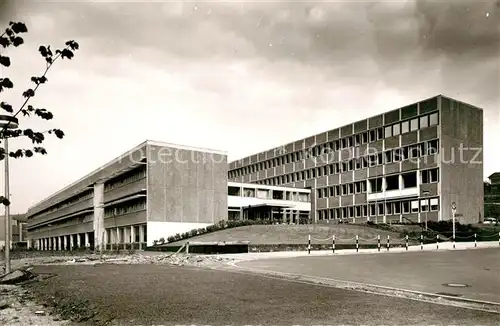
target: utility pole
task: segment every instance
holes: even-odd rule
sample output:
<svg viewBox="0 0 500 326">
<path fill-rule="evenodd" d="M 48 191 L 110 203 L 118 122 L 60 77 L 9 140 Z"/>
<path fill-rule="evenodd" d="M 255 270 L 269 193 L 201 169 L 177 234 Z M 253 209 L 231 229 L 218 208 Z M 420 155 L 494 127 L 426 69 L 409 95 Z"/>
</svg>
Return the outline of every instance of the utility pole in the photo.
<svg viewBox="0 0 500 326">
<path fill-rule="evenodd" d="M 453 237 L 453 246 L 455 246 L 455 225 L 456 207 L 456 203 L 454 202 L 453 201 L 451 205 L 452 211 L 452 219 Z"/>
<path fill-rule="evenodd" d="M 5 205 L 5 229 L 6 227 L 5 234 L 5 273 L 7 274 L 11 272 L 10 252 L 11 236 L 11 228 L 10 209 L 10 205 Z M 5 174 L 5 197 L 9 200 L 10 196 L 9 181 L 9 163 L 8 138 L 4 138 L 4 144 L 5 156 L 4 160 Z"/>
</svg>

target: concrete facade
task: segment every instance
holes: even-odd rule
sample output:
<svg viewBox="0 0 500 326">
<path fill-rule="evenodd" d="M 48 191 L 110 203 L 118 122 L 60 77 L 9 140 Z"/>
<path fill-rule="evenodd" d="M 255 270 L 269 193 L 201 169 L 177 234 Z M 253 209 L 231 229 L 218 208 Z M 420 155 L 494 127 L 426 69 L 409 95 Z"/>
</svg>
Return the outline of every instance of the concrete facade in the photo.
<svg viewBox="0 0 500 326">
<path fill-rule="evenodd" d="M 11 214 L 11 224 L 12 228 L 11 235 L 11 248 L 15 244 L 19 242 L 23 242 L 27 241 L 27 229 L 26 216 L 23 214 Z M 0 249 L 5 246 L 5 214 L 0 217 Z"/>
<path fill-rule="evenodd" d="M 229 220 L 268 219 L 276 223 L 293 224 L 304 224 L 309 222 L 309 218 L 311 207 L 310 199 L 311 189 L 306 189 L 290 188 L 275 186 L 270 186 L 244 183 L 228 182 L 228 216 Z"/>
<path fill-rule="evenodd" d="M 152 141 L 146 141 L 112 161 L 32 207 L 28 209 L 28 237 L 32 246 L 44 250 L 68 250 L 85 247 L 92 249 L 106 248 L 111 249 L 142 248 L 160 238 L 191 230 L 190 221 L 196 226 L 212 224 L 220 219 L 227 219 L 227 155 L 223 152 Z M 203 209 L 192 209 L 193 197 L 199 205 L 204 205 Z M 199 174 L 212 176 L 198 178 Z M 202 156 L 205 160 L 197 160 Z"/>
<path fill-rule="evenodd" d="M 426 220 L 446 220 L 451 218 L 451 203 L 455 202 L 457 206 L 457 220 L 463 223 L 477 223 L 483 219 L 483 113 L 480 108 L 440 95 L 435 97 L 337 128 L 232 162 L 229 166 L 229 181 L 312 189 L 311 198 L 311 219 L 318 223 L 334 220 L 349 220 L 353 222 L 422 222 Z"/>
</svg>

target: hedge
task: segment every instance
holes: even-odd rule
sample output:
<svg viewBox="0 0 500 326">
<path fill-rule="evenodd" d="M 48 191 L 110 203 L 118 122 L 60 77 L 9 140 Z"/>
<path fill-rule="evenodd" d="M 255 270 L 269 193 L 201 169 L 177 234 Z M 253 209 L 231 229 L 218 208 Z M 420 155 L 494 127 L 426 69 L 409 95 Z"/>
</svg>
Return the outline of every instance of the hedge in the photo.
<svg viewBox="0 0 500 326">
<path fill-rule="evenodd" d="M 166 243 L 170 243 L 188 239 L 200 235 L 210 233 L 226 229 L 244 226 L 253 225 L 269 225 L 273 222 L 269 219 L 258 219 L 256 220 L 246 220 L 228 221 L 222 220 L 217 223 L 208 226 L 204 228 L 200 228 L 191 230 L 180 234 L 178 233 L 172 236 L 169 236 L 166 240 L 163 238 L 158 239 L 160 240 L 155 240 L 153 245 L 162 245 Z"/>
</svg>

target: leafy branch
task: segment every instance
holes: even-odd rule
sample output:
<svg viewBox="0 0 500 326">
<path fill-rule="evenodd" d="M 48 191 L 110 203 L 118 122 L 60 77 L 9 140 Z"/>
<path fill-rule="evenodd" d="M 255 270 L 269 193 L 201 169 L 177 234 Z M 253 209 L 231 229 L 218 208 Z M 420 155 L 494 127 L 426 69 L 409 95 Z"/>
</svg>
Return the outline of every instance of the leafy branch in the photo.
<svg viewBox="0 0 500 326">
<path fill-rule="evenodd" d="M 0 108 L 10 114 L 15 118 L 21 113 L 26 117 L 36 116 L 44 120 L 51 120 L 54 116 L 51 111 L 41 108 L 37 108 L 27 104 L 35 95 L 40 86 L 48 81 L 47 76 L 48 73 L 56 61 L 60 59 L 67 59 L 71 60 L 74 56 L 74 51 L 79 50 L 79 44 L 72 40 L 65 42 L 65 48 L 52 51 L 50 45 L 41 45 L 38 50 L 40 54 L 44 59 L 46 64 L 45 69 L 41 76 L 31 76 L 31 80 L 36 86 L 28 89 L 22 93 L 24 100 L 21 106 L 16 110 L 8 103 L 4 101 L 0 102 Z M 31 139 L 34 144 L 42 144 L 45 139 L 44 133 L 53 134 L 61 140 L 64 136 L 64 132 L 59 129 L 50 129 L 43 132 L 37 132 L 30 129 L 9 129 L 10 123 L 6 123 L 0 131 L 0 138 L 4 139 L 9 138 L 15 138 L 25 136 Z M 19 35 L 28 32 L 26 25 L 20 22 L 10 22 L 8 27 L 0 36 L 0 45 L 4 48 L 11 46 L 17 47 L 24 44 L 24 39 Z M 22 157 L 31 157 L 35 153 L 39 153 L 43 155 L 47 153 L 45 149 L 37 146 L 32 149 L 20 149 L 9 153 L 9 157 L 17 158 Z M 6 89 L 10 89 L 14 88 L 14 83 L 8 78 L 0 78 L 0 93 Z M 9 57 L 0 55 L 0 65 L 7 67 L 11 66 L 11 61 Z M 4 159 L 6 154 L 5 151 L 0 150 L 0 160 Z"/>
</svg>

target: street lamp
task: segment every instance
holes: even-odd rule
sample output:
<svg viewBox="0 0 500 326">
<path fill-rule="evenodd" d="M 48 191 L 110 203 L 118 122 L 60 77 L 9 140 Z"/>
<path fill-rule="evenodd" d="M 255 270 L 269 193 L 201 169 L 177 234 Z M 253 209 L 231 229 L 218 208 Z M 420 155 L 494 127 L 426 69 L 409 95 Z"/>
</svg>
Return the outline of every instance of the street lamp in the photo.
<svg viewBox="0 0 500 326">
<path fill-rule="evenodd" d="M 430 207 L 429 208 L 429 203 L 428 203 L 426 212 L 425 213 L 425 230 L 428 231 L 427 223 L 428 219 L 428 211 Z M 422 193 L 422 197 L 426 198 L 430 195 L 430 191 L 423 191 Z"/>
<path fill-rule="evenodd" d="M 4 147 L 5 155 L 4 159 L 5 185 L 5 196 L 8 201 L 10 197 L 9 180 L 9 158 L 8 141 L 8 137 L 3 136 L 4 131 L 8 129 L 14 129 L 18 128 L 18 119 L 12 116 L 6 115 L 0 115 L 0 128 L 2 129 L 2 133 L 1 137 L 4 142 Z M 5 273 L 10 273 L 11 269 L 10 255 L 11 235 L 11 228 L 10 205 L 5 205 Z"/>
</svg>

